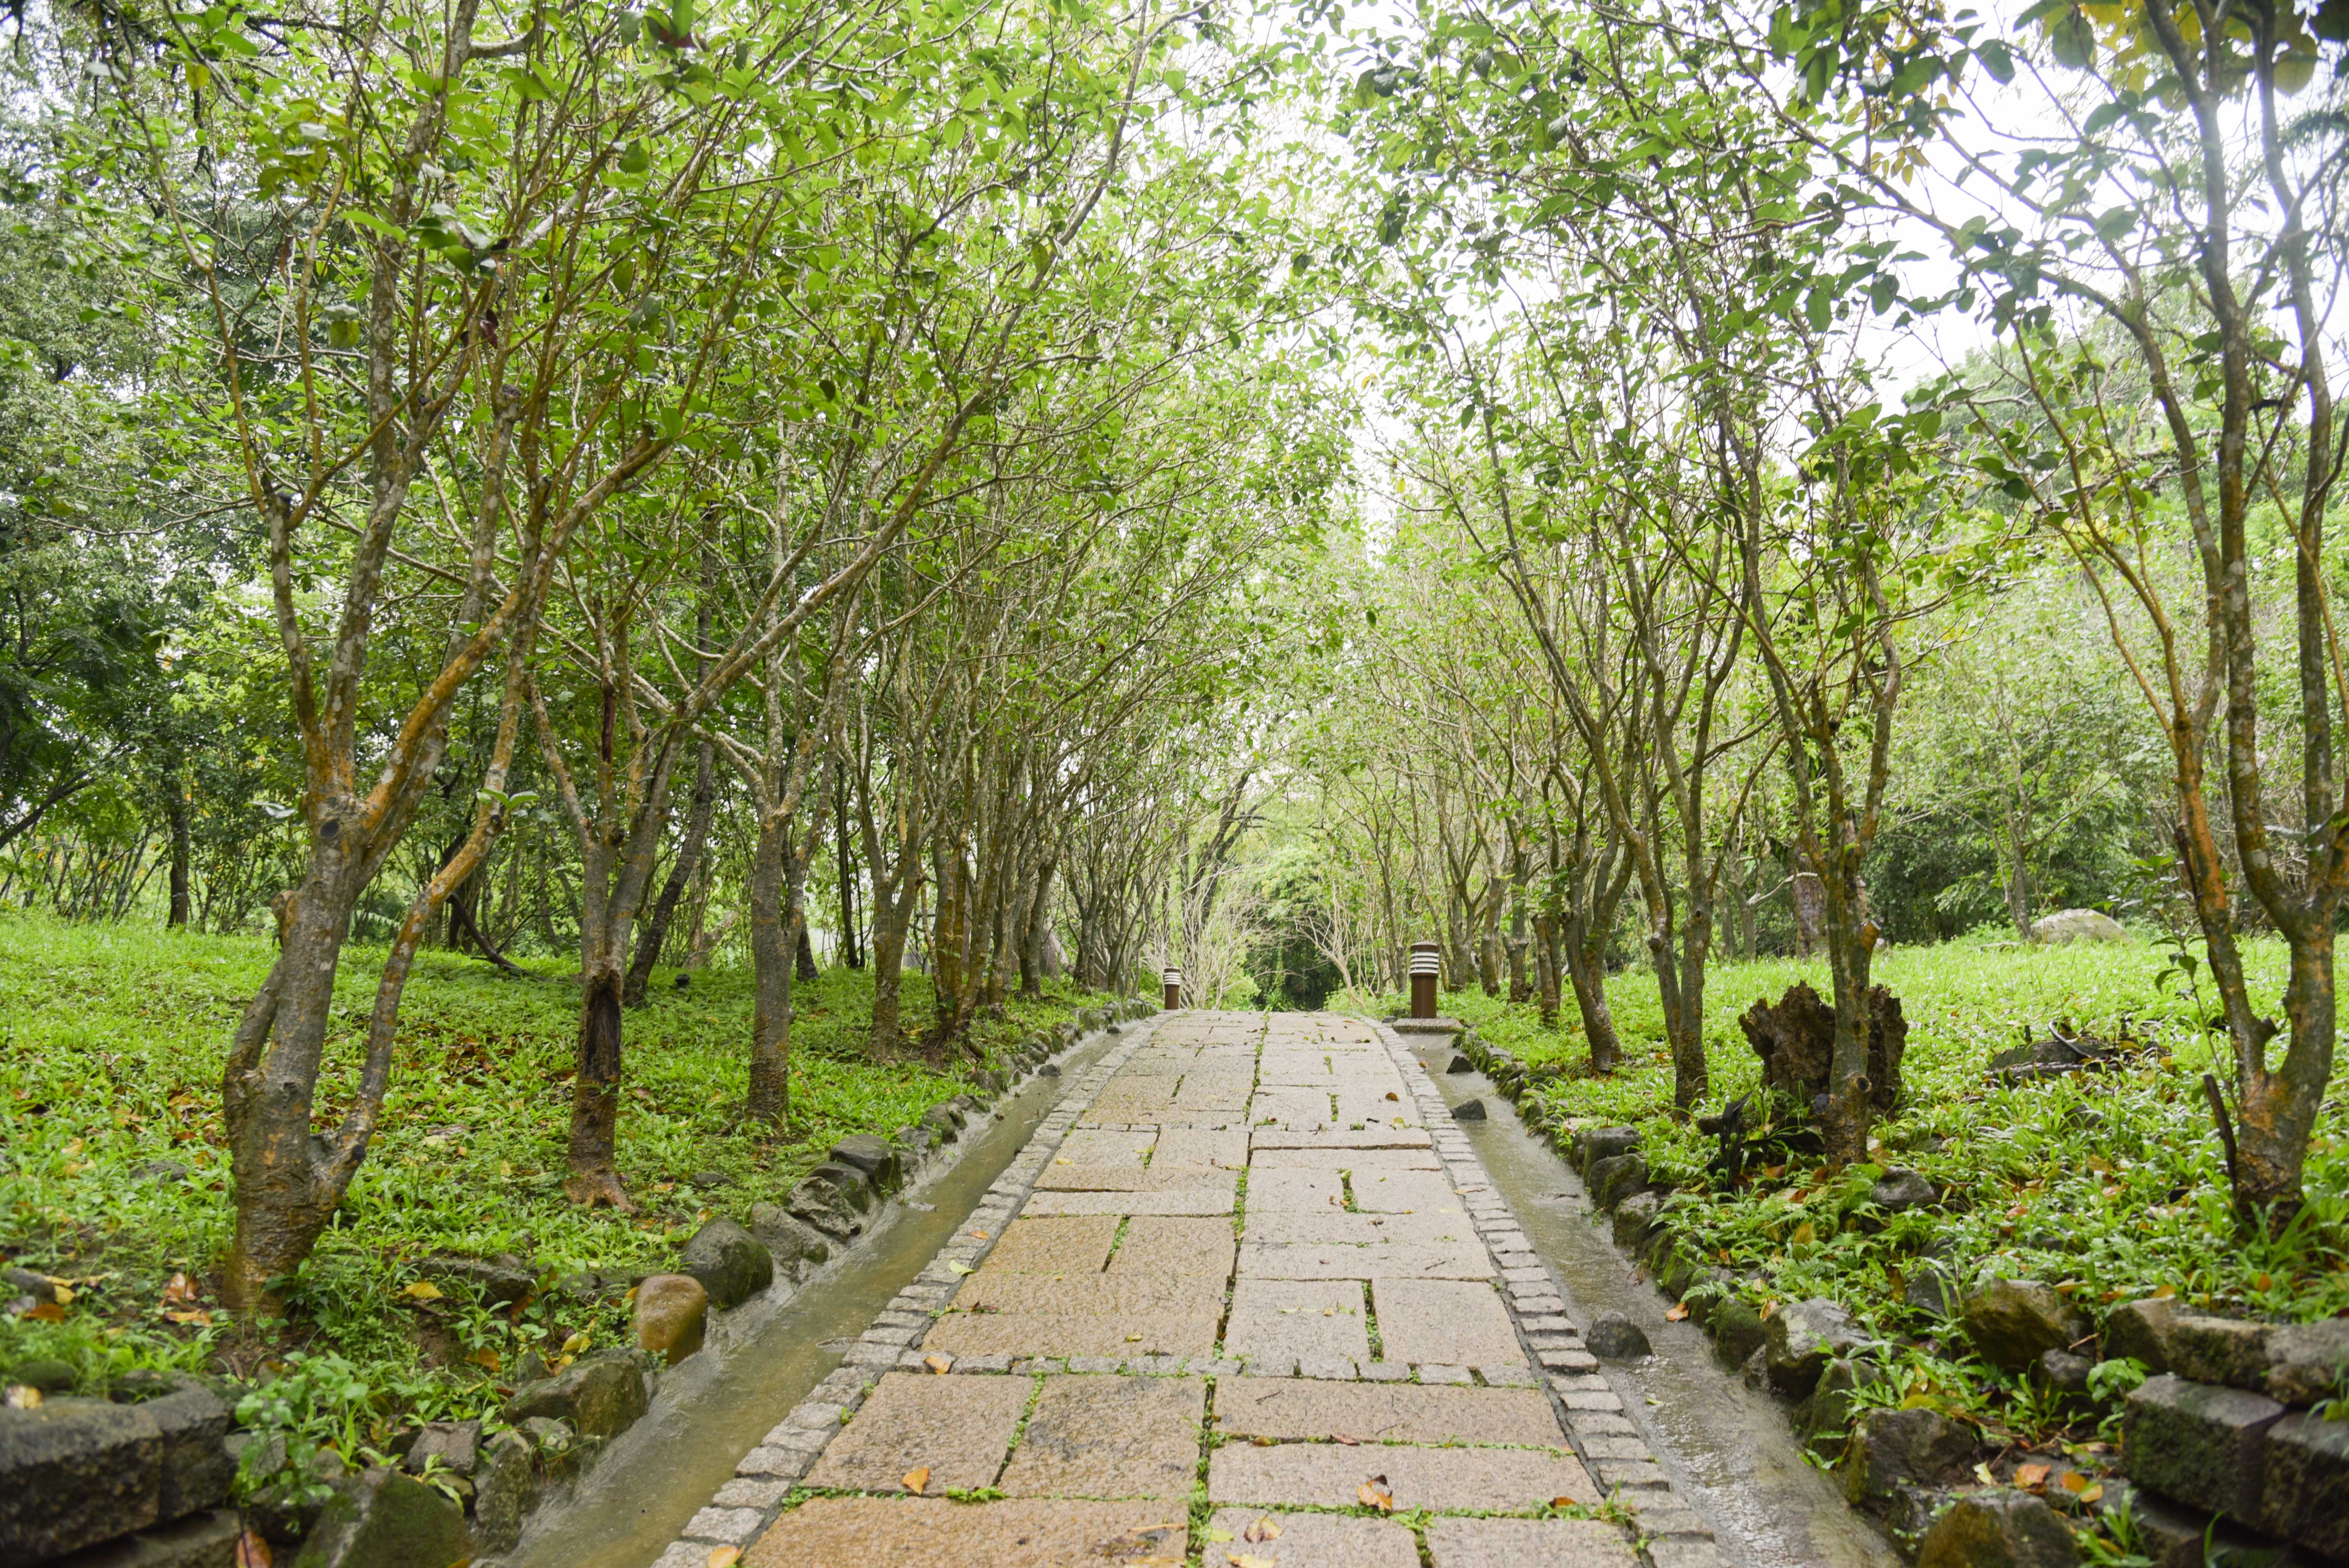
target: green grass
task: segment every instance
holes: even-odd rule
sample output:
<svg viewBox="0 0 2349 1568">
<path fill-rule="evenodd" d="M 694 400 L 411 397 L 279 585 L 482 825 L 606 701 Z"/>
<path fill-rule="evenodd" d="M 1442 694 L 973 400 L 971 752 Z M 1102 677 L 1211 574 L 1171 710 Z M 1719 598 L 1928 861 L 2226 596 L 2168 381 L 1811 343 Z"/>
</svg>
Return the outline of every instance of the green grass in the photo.
<svg viewBox="0 0 2349 1568">
<path fill-rule="evenodd" d="M 1713 1191 L 1702 1171 L 1714 1141 L 1671 1116 L 1672 1080 L 1655 985 L 1646 970 L 1627 970 L 1608 982 L 1625 1059 L 1613 1076 L 1594 1078 L 1569 997 L 1556 1029 L 1542 1027 L 1531 1005 L 1512 1006 L 1473 990 L 1446 995 L 1444 1006 L 1529 1067 L 1564 1069 L 1529 1090 L 1523 1104 L 1574 1127 L 1636 1125 L 1655 1177 L 1677 1189 L 1666 1211 L 1682 1253 L 1730 1272 L 1754 1303 L 1825 1296 L 1840 1301 L 1896 1346 L 1893 1381 L 1875 1397 L 1927 1399 L 1975 1420 L 1994 1435 L 2048 1441 L 2066 1435 L 2062 1416 L 1973 1357 L 1961 1334 L 1904 1304 L 1902 1284 L 1936 1254 L 1963 1284 L 1990 1274 L 2046 1281 L 2092 1313 L 2163 1289 L 2232 1315 L 2307 1320 L 2349 1311 L 2348 1150 L 2339 1099 L 2328 1101 L 2308 1161 L 2306 1212 L 2282 1239 L 2241 1241 L 2234 1235 L 2222 1152 L 2199 1088 L 2205 1070 L 2230 1084 L 2231 1070 L 2156 981 L 2168 963 L 2160 947 L 2142 943 L 2003 951 L 1971 942 L 1892 951 L 1878 958 L 1874 977 L 1900 995 L 1909 1027 L 1901 1106 L 1878 1125 L 1875 1162 L 1836 1177 L 1810 1159 L 1768 1169 L 1733 1193 Z M 1740 1012 L 1802 978 L 1826 994 L 1825 963 L 1775 960 L 1716 965 L 1705 1006 L 1710 1111 L 1759 1087 L 1760 1062 L 1736 1026 Z M 2012 1088 L 1984 1081 L 1989 1056 L 2058 1018 L 2110 1036 L 2124 1021 L 2162 1047 L 2123 1071 L 2065 1076 Z M 1891 1165 L 1919 1170 L 1942 1191 L 1937 1209 L 1885 1219 L 1867 1199 L 1874 1177 Z M 2262 1006 L 2275 1012 L 2285 965 L 2281 943 L 2253 941 L 2246 953 Z M 1392 996 L 1366 1004 L 1392 1011 Z"/>
<path fill-rule="evenodd" d="M 0 1371 L 36 1357 L 64 1359 L 95 1385 L 134 1365 L 205 1367 L 248 1375 L 297 1344 L 347 1357 L 373 1388 L 379 1417 L 480 1411 L 497 1398 L 490 1357 L 507 1369 L 523 1351 L 624 1337 L 625 1307 L 545 1294 L 522 1314 L 492 1313 L 458 1298 L 422 1306 L 399 1293 L 414 1276 L 402 1262 L 437 1253 L 521 1255 L 551 1271 L 640 1272 L 660 1266 L 703 1220 L 780 1199 L 843 1134 L 892 1131 L 972 1086 L 968 1070 L 869 1061 L 870 975 L 839 969 L 798 990 L 789 1133 L 757 1137 L 740 1127 L 753 995 L 747 972 L 703 972 L 682 992 L 659 978 L 648 1006 L 630 1014 L 618 1158 L 639 1212 L 582 1212 L 562 1197 L 578 991 L 555 965 L 519 980 L 453 954 L 426 954 L 409 988 L 382 1126 L 340 1212 L 302 1275 L 290 1327 L 282 1336 L 229 1323 L 212 1283 L 233 1226 L 218 1081 L 233 1021 L 274 957 L 268 941 L 0 916 L 0 1258 L 78 1284 L 62 1324 L 0 1315 Z M 342 965 L 319 1123 L 325 1129 L 349 1101 L 380 953 L 351 951 Z M 1064 1016 L 1083 1000 L 1072 990 L 977 1026 L 990 1059 L 1032 1028 Z M 927 978 L 905 975 L 908 1025 L 928 1017 Z M 138 1173 L 159 1160 L 188 1168 L 184 1181 Z M 193 1300 L 164 1300 L 172 1275 L 193 1284 Z"/>
</svg>

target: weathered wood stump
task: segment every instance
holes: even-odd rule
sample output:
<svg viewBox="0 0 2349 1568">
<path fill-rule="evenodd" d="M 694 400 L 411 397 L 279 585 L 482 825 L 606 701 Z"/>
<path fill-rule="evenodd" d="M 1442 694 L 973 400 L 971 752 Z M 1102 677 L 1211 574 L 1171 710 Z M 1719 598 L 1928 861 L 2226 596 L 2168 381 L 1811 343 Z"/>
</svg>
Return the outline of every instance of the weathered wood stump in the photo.
<svg viewBox="0 0 2349 1568">
<path fill-rule="evenodd" d="M 1827 1090 L 1833 1054 L 1834 1011 L 1807 983 L 1796 982 L 1775 1005 L 1759 998 L 1739 1019 L 1741 1029 L 1764 1062 L 1764 1086 L 1807 1105 Z M 1880 984 L 1868 991 L 1871 1018 L 1868 1068 L 1871 1103 L 1878 1113 L 1890 1111 L 1901 1091 L 1900 1068 L 1908 1029 L 1898 997 Z"/>
</svg>

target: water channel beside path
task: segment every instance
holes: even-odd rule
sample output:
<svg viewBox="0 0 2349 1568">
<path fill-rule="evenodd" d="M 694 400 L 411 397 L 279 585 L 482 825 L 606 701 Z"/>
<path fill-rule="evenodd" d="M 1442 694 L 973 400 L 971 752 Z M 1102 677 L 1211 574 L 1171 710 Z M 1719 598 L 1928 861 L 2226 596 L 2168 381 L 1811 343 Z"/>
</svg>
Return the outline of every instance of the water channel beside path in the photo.
<svg viewBox="0 0 2349 1568">
<path fill-rule="evenodd" d="M 780 1414 L 794 1406 L 836 1365 L 850 1342 L 955 1232 L 1069 1089 L 1120 1037 L 1103 1033 L 1059 1059 L 1063 1076 L 1037 1075 L 996 1103 L 992 1122 L 951 1154 L 951 1161 L 899 1194 L 862 1243 L 736 1338 L 722 1357 L 693 1357 L 667 1374 L 654 1410 L 618 1439 L 570 1499 L 541 1511 L 505 1562 L 509 1568 L 646 1568 L 721 1485 Z"/>
<path fill-rule="evenodd" d="M 1846 1505 L 1832 1479 L 1806 1462 L 1778 1402 L 1718 1366 L 1711 1342 L 1694 1323 L 1666 1320 L 1667 1305 L 1651 1284 L 1633 1282 L 1640 1271 L 1591 1221 L 1591 1207 L 1578 1177 L 1544 1140 L 1529 1136 L 1508 1101 L 1482 1073 L 1446 1073 L 1454 1051 L 1449 1038 L 1419 1037 L 1414 1049 L 1449 1105 L 1481 1099 L 1488 1119 L 1461 1123 L 1494 1185 L 1509 1201 L 1535 1247 L 1562 1280 L 1577 1322 L 1607 1309 L 1621 1312 L 1643 1329 L 1656 1354 L 1635 1367 L 1609 1367 L 1605 1371 L 1676 1491 L 1712 1526 L 1723 1553 L 1745 1568 L 1893 1568 L 1899 1561 L 1882 1538 Z"/>
</svg>

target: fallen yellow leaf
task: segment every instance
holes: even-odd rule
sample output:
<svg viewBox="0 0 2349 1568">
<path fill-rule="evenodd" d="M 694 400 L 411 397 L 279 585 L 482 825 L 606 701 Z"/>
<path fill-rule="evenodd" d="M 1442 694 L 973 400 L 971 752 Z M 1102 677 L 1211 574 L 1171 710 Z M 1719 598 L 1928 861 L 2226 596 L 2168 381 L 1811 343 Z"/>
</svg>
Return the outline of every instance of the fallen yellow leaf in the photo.
<svg viewBox="0 0 2349 1568">
<path fill-rule="evenodd" d="M 942 1375 L 949 1371 L 953 1364 L 953 1357 L 945 1355 L 933 1353 L 924 1358 L 924 1364 L 934 1373 Z"/>
<path fill-rule="evenodd" d="M 906 1490 L 917 1495 L 925 1491 L 931 1473 L 930 1467 L 924 1466 L 909 1470 L 901 1480 Z"/>
<path fill-rule="evenodd" d="M 419 1280 L 405 1287 L 400 1293 L 401 1296 L 420 1301 L 429 1301 L 441 1299 L 443 1295 L 430 1281 Z"/>
<path fill-rule="evenodd" d="M 2087 1477 L 2078 1470 L 2065 1470 L 2059 1479 L 2059 1484 L 2065 1490 L 2075 1494 L 2084 1493 L 2091 1484 Z"/>
<path fill-rule="evenodd" d="M 591 1332 L 582 1329 L 567 1337 L 562 1347 L 563 1354 L 575 1356 L 588 1348 L 592 1339 Z"/>
<path fill-rule="evenodd" d="M 495 1349 L 484 1347 L 474 1350 L 468 1357 L 468 1361 L 483 1367 L 494 1375 L 501 1370 L 502 1357 Z"/>
<path fill-rule="evenodd" d="M 2017 1487 L 2028 1491 L 2036 1491 L 2044 1487 L 2053 1467 L 2045 1463 L 2027 1463 L 2018 1467 L 2013 1479 Z"/>
<path fill-rule="evenodd" d="M 1280 1524 L 1269 1516 L 1260 1516 L 1248 1525 L 1243 1534 L 1243 1539 L 1252 1542 L 1259 1542 L 1278 1539 L 1282 1532 Z"/>
<path fill-rule="evenodd" d="M 60 1282 L 51 1280 L 51 1288 L 55 1301 L 61 1306 L 71 1305 L 76 1294 L 72 1288 Z"/>
<path fill-rule="evenodd" d="M 1245 1553 L 1226 1553 L 1225 1561 L 1234 1568 L 1278 1568 L 1278 1560 Z"/>
<path fill-rule="evenodd" d="M 7 1408 L 23 1409 L 37 1408 L 42 1403 L 44 1396 L 40 1388 L 28 1385 L 9 1385 L 0 1396 L 0 1405 Z"/>
<path fill-rule="evenodd" d="M 1665 1315 L 1668 1321 L 1677 1322 L 1685 1320 L 1689 1315 L 1689 1309 L 1685 1302 L 1676 1304 L 1666 1311 Z"/>
<path fill-rule="evenodd" d="M 705 1560 L 705 1568 L 732 1568 L 740 1561 L 741 1552 L 739 1547 L 729 1545 L 713 1549 Z"/>
<path fill-rule="evenodd" d="M 1361 1505 L 1374 1509 L 1383 1513 L 1392 1512 L 1395 1505 L 1393 1497 L 1383 1475 L 1374 1477 L 1358 1486 L 1358 1500 Z"/>
</svg>

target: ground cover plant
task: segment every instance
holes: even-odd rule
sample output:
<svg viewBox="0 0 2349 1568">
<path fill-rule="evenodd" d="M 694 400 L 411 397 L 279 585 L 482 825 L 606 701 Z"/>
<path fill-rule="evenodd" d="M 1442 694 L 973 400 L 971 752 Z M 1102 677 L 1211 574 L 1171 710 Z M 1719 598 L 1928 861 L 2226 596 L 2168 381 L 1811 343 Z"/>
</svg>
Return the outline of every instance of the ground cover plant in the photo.
<svg viewBox="0 0 2349 1568">
<path fill-rule="evenodd" d="M 2230 1315 L 2302 1322 L 2349 1311 L 2349 1117 L 2331 1099 L 2311 1145 L 2306 1207 L 2282 1233 L 2239 1230 L 2202 1075 L 2226 1072 L 2226 1043 L 2194 1026 L 2188 1005 L 2162 985 L 2170 961 L 2158 942 L 2026 947 L 1978 938 L 1881 954 L 1875 976 L 1899 995 L 1909 1027 L 1902 1100 L 1877 1125 L 1868 1161 L 1835 1171 L 1819 1156 L 1759 1165 L 1726 1190 L 1705 1168 L 1717 1141 L 1673 1109 L 1673 1070 L 1652 978 L 1635 967 L 1609 975 L 1607 994 L 1625 1046 L 1615 1072 L 1597 1076 L 1572 1013 L 1547 1027 L 1534 1006 L 1471 988 L 1445 995 L 1443 1006 L 1529 1069 L 1521 1111 L 1555 1123 L 1561 1144 L 1580 1128 L 1636 1127 L 1653 1181 L 1673 1190 L 1662 1212 L 1678 1253 L 1720 1270 L 1727 1291 L 1758 1309 L 1816 1296 L 1838 1301 L 1889 1346 L 1888 1378 L 1856 1402 L 1924 1403 L 1976 1426 L 1992 1447 L 2012 1449 L 2007 1470 L 2033 1456 L 2109 1462 L 2117 1397 L 2139 1373 L 2121 1365 L 2101 1370 L 2094 1404 L 2067 1403 L 1983 1362 L 1951 1320 L 1912 1300 L 1911 1284 L 1930 1269 L 1965 1288 L 1991 1276 L 2047 1282 L 2098 1322 L 2117 1303 L 2166 1295 Z M 1742 1011 L 1802 980 L 1821 985 L 1821 962 L 1770 959 L 1719 965 L 1703 1026 L 1713 1093 L 1701 1113 L 1761 1089 L 1761 1060 L 1737 1026 Z M 1986 1075 L 1992 1055 L 2057 1023 L 2147 1047 L 2120 1068 L 2008 1082 Z M 1913 1169 L 1934 1186 L 1934 1203 L 1896 1215 L 1878 1211 L 1869 1191 L 1887 1170 Z M 2283 944 L 2256 940 L 2244 947 L 2255 987 L 2271 998 L 2283 985 Z M 1840 1451 L 1832 1430 L 1816 1447 L 1824 1459 Z M 1364 1005 L 1392 1013 L 1402 1000 L 1387 995 Z"/>
<path fill-rule="evenodd" d="M 779 1201 L 841 1136 L 903 1129 L 932 1106 L 968 1091 L 1002 1046 L 1070 1014 L 1083 998 L 1065 986 L 974 1024 L 975 1054 L 929 1062 L 874 1062 L 864 1048 L 872 997 L 869 974 L 835 966 L 802 989 L 795 1034 L 792 1121 L 777 1136 L 751 1136 L 741 1122 L 753 979 L 742 969 L 703 970 L 680 990 L 665 972 L 631 1023 L 638 1040 L 623 1111 L 622 1166 L 641 1203 L 634 1214 L 577 1207 L 560 1190 L 576 1026 L 577 985 L 554 964 L 515 977 L 455 954 L 429 953 L 418 964 L 381 1132 L 336 1218 L 294 1282 L 282 1331 L 222 1311 L 216 1274 L 233 1224 L 217 1091 L 227 1027 L 275 955 L 267 940 L 10 914 L 0 933 L 0 1243 L 7 1265 L 68 1282 L 56 1308 L 0 1315 L 0 1381 L 40 1360 L 66 1363 L 79 1387 L 101 1387 L 140 1367 L 206 1369 L 246 1378 L 294 1371 L 327 1390 L 364 1385 L 357 1415 L 327 1434 L 347 1458 L 403 1420 L 481 1414 L 495 1406 L 522 1358 L 629 1342 L 624 1291 L 543 1291 L 523 1307 L 496 1306 L 424 1279 L 414 1264 L 436 1254 L 525 1259 L 547 1284 L 575 1274 L 636 1274 L 664 1267 L 699 1223 Z M 327 1108 L 347 1094 L 372 985 L 347 970 L 337 989 Z M 922 975 L 907 975 L 916 1016 L 928 1005 Z"/>
</svg>

